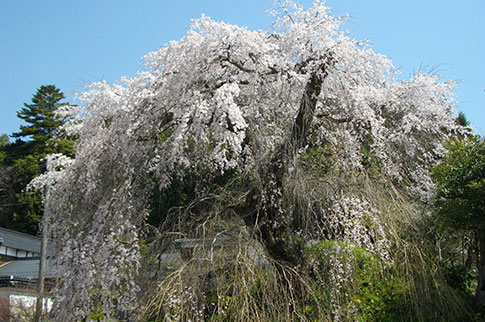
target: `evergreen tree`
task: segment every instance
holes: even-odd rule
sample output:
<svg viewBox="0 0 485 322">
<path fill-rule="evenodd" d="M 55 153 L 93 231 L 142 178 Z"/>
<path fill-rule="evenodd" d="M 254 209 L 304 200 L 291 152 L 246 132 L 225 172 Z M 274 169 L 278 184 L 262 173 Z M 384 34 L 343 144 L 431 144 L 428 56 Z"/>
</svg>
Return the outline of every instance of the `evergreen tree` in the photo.
<svg viewBox="0 0 485 322">
<path fill-rule="evenodd" d="M 448 151 L 442 163 L 433 169 L 433 178 L 437 186 L 437 214 L 444 225 L 456 229 L 477 231 L 479 253 L 477 266 L 478 270 L 478 284 L 476 292 L 476 303 L 479 308 L 485 309 L 485 143 L 484 139 L 478 136 L 473 136 L 460 140 L 456 139 L 448 142 Z"/>
<path fill-rule="evenodd" d="M 7 134 L 1 134 L 0 137 L 0 163 L 3 163 L 3 161 L 5 158 L 5 154 L 4 147 L 9 144 L 9 138 Z"/>
<path fill-rule="evenodd" d="M 2 165 L 7 168 L 10 175 L 4 179 L 10 182 L 5 184 L 16 193 L 16 199 L 13 203 L 13 211 L 9 207 L 8 212 L 1 217 L 10 216 L 9 220 L 3 220 L 4 224 L 10 228 L 33 234 L 37 229 L 37 225 L 41 218 L 43 212 L 40 195 L 25 192 L 25 188 L 32 179 L 45 171 L 45 157 L 49 154 L 54 153 L 73 154 L 73 142 L 69 139 L 57 137 L 58 127 L 64 122 L 54 113 L 59 107 L 67 103 L 61 102 L 65 97 L 63 93 L 53 85 L 41 86 L 33 96 L 31 104 L 26 104 L 16 115 L 27 123 L 20 126 L 20 131 L 12 134 L 12 137 L 17 138 L 15 142 L 5 145 L 2 149 L 4 154 Z"/>
<path fill-rule="evenodd" d="M 0 137 L 0 225 L 6 227 L 11 226 L 11 216 L 8 214 L 11 214 L 14 205 L 16 201 L 15 193 L 12 186 L 12 182 L 14 182 L 13 173 L 12 169 L 4 165 L 3 163 L 6 156 L 5 148 L 9 143 L 9 136 L 3 133 Z"/>
<path fill-rule="evenodd" d="M 465 127 L 470 126 L 470 123 L 466 116 L 463 112 L 459 112 L 455 120 L 456 123 L 460 125 Z"/>
<path fill-rule="evenodd" d="M 56 110 L 59 106 L 67 104 L 61 102 L 65 97 L 63 93 L 53 85 L 48 85 L 40 87 L 32 99 L 32 104 L 24 104 L 24 107 L 16 115 L 28 124 L 20 126 L 20 131 L 11 135 L 16 138 L 26 138 L 28 141 L 28 146 L 29 154 L 41 154 L 58 152 L 56 147 L 59 142 L 55 142 L 54 137 L 58 127 L 62 124 L 62 120 L 55 115 Z"/>
</svg>

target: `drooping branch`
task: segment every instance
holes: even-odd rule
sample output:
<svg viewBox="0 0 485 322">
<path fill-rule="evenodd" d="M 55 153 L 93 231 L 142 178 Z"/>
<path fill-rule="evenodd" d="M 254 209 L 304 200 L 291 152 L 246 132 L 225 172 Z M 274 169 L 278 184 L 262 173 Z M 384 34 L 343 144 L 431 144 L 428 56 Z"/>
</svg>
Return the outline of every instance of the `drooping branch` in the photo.
<svg viewBox="0 0 485 322">
<path fill-rule="evenodd" d="M 226 62 L 232 65 L 242 71 L 248 73 L 252 74 L 257 72 L 257 70 L 255 69 L 245 67 L 243 61 L 236 61 L 232 59 L 231 54 L 231 45 L 228 45 L 226 51 L 226 55 L 224 56 L 220 56 L 219 58 L 221 62 Z M 264 66 L 269 69 L 268 70 L 260 74 L 263 75 L 273 75 L 279 73 L 280 71 L 274 67 L 270 66 Z M 248 53 L 248 55 L 251 60 L 254 64 L 258 63 L 256 56 L 252 53 Z"/>
</svg>

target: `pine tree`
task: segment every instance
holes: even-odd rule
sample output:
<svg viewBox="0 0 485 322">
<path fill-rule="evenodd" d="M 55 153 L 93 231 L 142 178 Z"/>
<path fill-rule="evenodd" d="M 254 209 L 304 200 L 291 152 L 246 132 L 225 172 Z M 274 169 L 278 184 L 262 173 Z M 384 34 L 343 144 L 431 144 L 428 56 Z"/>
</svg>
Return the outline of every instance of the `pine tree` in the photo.
<svg viewBox="0 0 485 322">
<path fill-rule="evenodd" d="M 20 125 L 20 131 L 12 134 L 12 137 L 17 138 L 15 142 L 4 147 L 4 156 L 3 165 L 10 168 L 14 180 L 9 184 L 16 193 L 16 200 L 13 213 L 8 214 L 11 224 L 10 228 L 33 234 L 37 229 L 37 224 L 41 219 L 43 212 L 40 195 L 25 192 L 25 188 L 30 181 L 45 170 L 45 158 L 48 154 L 55 153 L 73 154 L 73 141 L 56 136 L 59 127 L 64 123 L 55 113 L 59 107 L 67 103 L 61 102 L 65 97 L 63 93 L 53 85 L 41 86 L 33 96 L 31 104 L 25 103 L 23 108 L 17 114 L 27 125 Z"/>
<path fill-rule="evenodd" d="M 51 152 L 45 150 L 53 150 L 47 147 L 51 142 L 57 129 L 63 123 L 55 114 L 56 109 L 60 106 L 65 104 L 60 101 L 65 98 L 63 93 L 53 85 L 49 85 L 40 87 L 32 99 L 32 104 L 24 104 L 24 107 L 16 115 L 29 125 L 22 125 L 19 132 L 13 133 L 12 137 L 19 138 L 28 138 L 31 144 L 31 153 L 42 153 Z"/>
<path fill-rule="evenodd" d="M 456 123 L 460 125 L 465 127 L 470 126 L 470 123 L 466 116 L 463 112 L 459 112 L 455 120 Z"/>
</svg>

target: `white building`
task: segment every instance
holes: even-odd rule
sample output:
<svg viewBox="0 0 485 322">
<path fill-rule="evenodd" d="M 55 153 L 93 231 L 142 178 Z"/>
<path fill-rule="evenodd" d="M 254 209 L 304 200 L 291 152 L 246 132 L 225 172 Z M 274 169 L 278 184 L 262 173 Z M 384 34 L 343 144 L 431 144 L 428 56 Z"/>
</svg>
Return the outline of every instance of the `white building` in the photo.
<svg viewBox="0 0 485 322">
<path fill-rule="evenodd" d="M 0 321 L 22 321 L 32 317 L 35 309 L 40 260 L 41 238 L 3 228 L 0 228 Z M 55 271 L 49 266 L 49 260 L 46 261 L 45 283 L 47 292 L 46 297 L 49 290 L 54 284 L 56 276 Z M 45 300 L 44 306 L 46 310 L 50 307 L 49 300 Z"/>
</svg>

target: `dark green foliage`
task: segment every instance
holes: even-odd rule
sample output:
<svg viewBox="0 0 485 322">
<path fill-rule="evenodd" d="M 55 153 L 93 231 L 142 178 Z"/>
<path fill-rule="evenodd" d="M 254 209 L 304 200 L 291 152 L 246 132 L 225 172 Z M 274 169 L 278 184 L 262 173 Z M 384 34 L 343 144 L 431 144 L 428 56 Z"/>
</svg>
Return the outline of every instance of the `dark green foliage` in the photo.
<svg viewBox="0 0 485 322">
<path fill-rule="evenodd" d="M 450 286 L 459 291 L 465 295 L 471 297 L 474 292 L 476 288 L 476 282 L 477 278 L 475 270 L 462 265 L 446 265 L 443 269 L 445 279 Z"/>
<path fill-rule="evenodd" d="M 479 253 L 477 266 L 478 274 L 478 283 L 476 291 L 476 299 L 475 303 L 477 308 L 485 308 L 485 141 L 480 136 L 472 136 L 462 139 L 454 139 L 448 142 L 447 147 L 448 151 L 445 156 L 442 163 L 433 169 L 433 178 L 437 186 L 436 213 L 443 226 L 455 229 L 471 230 L 477 232 Z"/>
<path fill-rule="evenodd" d="M 0 227 L 11 227 L 13 223 L 13 219 L 11 215 L 13 212 L 17 204 L 17 200 L 16 193 L 14 189 L 15 185 L 19 179 L 16 173 L 10 168 L 0 164 Z"/>
<path fill-rule="evenodd" d="M 60 125 L 62 125 L 62 121 L 54 115 L 57 108 L 62 104 L 60 101 L 65 98 L 64 94 L 53 85 L 48 85 L 46 86 L 42 86 L 38 89 L 37 93 L 33 95 L 32 104 L 24 104 L 24 107 L 16 115 L 28 124 L 20 126 L 20 132 L 13 133 L 12 137 L 21 138 L 29 138 L 39 145 L 46 145 L 53 137 L 55 132 Z"/>
<path fill-rule="evenodd" d="M 158 227 L 165 222 L 169 213 L 172 209 L 187 206 L 199 196 L 205 194 L 209 194 L 224 186 L 231 180 L 237 177 L 237 173 L 233 170 L 229 170 L 222 174 L 215 174 L 206 169 L 188 171 L 183 177 L 174 179 L 166 189 L 160 189 L 159 185 L 155 185 L 150 201 L 150 207 L 151 211 L 147 220 L 148 224 Z"/>
<path fill-rule="evenodd" d="M 458 228 L 473 229 L 485 227 L 485 141 L 478 136 L 474 136 L 461 140 L 455 139 L 448 142 L 447 145 L 448 152 L 445 156 L 443 162 L 432 170 L 434 180 L 437 185 L 437 200 L 436 202 L 438 214 L 445 224 Z"/>
<path fill-rule="evenodd" d="M 26 104 L 17 114 L 26 124 L 20 126 L 20 131 L 12 134 L 12 137 L 17 138 L 15 142 L 8 144 L 1 144 L 0 149 L 0 163 L 10 174 L 4 184 L 9 187 L 9 191 L 14 191 L 14 199 L 10 198 L 9 203 L 11 207 L 1 209 L 2 225 L 8 228 L 32 234 L 36 233 L 38 223 L 42 216 L 43 212 L 40 195 L 36 193 L 26 193 L 25 188 L 32 179 L 44 172 L 46 167 L 45 158 L 48 154 L 61 153 L 70 156 L 74 155 L 73 141 L 67 138 L 61 138 L 57 132 L 63 121 L 55 115 L 56 110 L 62 105 L 67 103 L 60 102 L 65 98 L 63 93 L 53 85 L 41 86 L 33 96 L 31 104 Z M 3 136 L 1 142 L 5 141 Z"/>
<path fill-rule="evenodd" d="M 165 219 L 170 209 L 177 207 L 185 206 L 195 198 L 195 182 L 194 177 L 188 176 L 178 180 L 174 180 L 166 190 L 161 191 L 158 185 L 155 186 L 153 192 L 152 197 L 150 200 L 150 208 L 151 210 L 147 222 L 151 225 L 158 227 Z"/>
<path fill-rule="evenodd" d="M 11 212 L 16 201 L 15 194 L 12 187 L 11 183 L 15 181 L 13 171 L 8 167 L 3 164 L 4 160 L 6 156 L 5 148 L 9 143 L 9 138 L 5 133 L 0 136 L 0 225 L 4 227 L 9 226 L 11 222 L 11 218 L 7 214 Z"/>
<path fill-rule="evenodd" d="M 459 112 L 459 113 L 455 120 L 456 123 L 462 126 L 466 126 L 465 127 L 470 125 L 470 123 L 467 118 L 465 114 L 463 112 Z"/>
<path fill-rule="evenodd" d="M 4 160 L 6 155 L 4 149 L 9 143 L 9 139 L 8 135 L 5 134 L 1 134 L 0 137 L 0 164 L 3 163 Z"/>
</svg>

